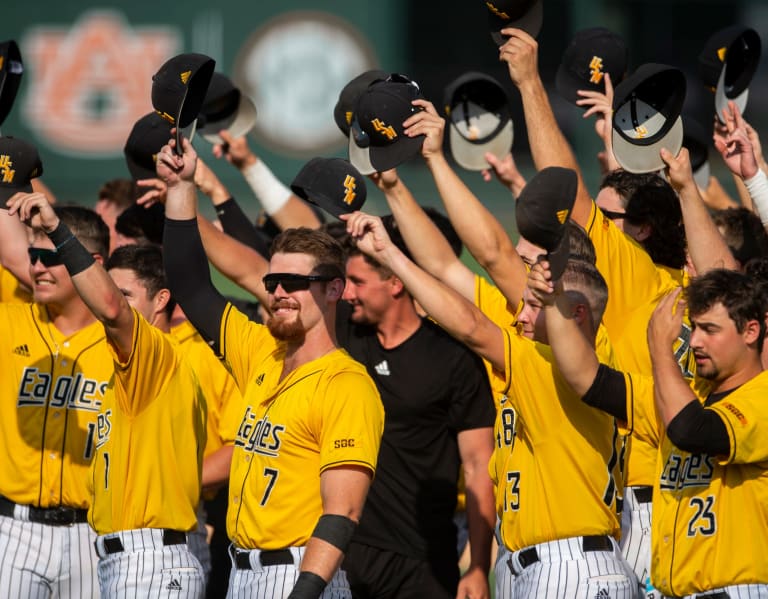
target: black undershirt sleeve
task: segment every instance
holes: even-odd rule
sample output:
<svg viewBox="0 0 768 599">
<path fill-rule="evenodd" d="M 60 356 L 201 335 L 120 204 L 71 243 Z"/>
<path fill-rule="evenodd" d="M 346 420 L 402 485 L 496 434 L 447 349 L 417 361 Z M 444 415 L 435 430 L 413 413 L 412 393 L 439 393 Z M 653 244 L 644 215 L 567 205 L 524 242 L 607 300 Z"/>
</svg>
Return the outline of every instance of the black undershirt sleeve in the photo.
<svg viewBox="0 0 768 599">
<path fill-rule="evenodd" d="M 601 363 L 599 367 L 592 385 L 581 399 L 587 404 L 610 414 L 622 422 L 627 422 L 626 393 L 626 382 L 623 374 Z"/>
<path fill-rule="evenodd" d="M 714 456 L 730 456 L 730 441 L 725 424 L 720 416 L 715 411 L 706 409 L 698 400 L 694 399 L 681 410 L 669 423 L 667 427 L 667 435 L 670 440 L 678 448 L 691 453 L 704 453 Z"/>
<path fill-rule="evenodd" d="M 242 243 L 250 247 L 269 260 L 269 249 L 268 245 L 250 221 L 234 198 L 230 197 L 229 199 L 215 207 L 217 216 L 225 233 Z"/>
<path fill-rule="evenodd" d="M 219 345 L 221 320 L 228 302 L 216 289 L 211 281 L 208 263 L 199 232 L 196 219 L 184 220 L 175 220 L 166 218 L 164 233 L 164 263 L 166 275 L 172 296 L 181 306 L 189 320 L 217 354 L 221 355 Z"/>
</svg>

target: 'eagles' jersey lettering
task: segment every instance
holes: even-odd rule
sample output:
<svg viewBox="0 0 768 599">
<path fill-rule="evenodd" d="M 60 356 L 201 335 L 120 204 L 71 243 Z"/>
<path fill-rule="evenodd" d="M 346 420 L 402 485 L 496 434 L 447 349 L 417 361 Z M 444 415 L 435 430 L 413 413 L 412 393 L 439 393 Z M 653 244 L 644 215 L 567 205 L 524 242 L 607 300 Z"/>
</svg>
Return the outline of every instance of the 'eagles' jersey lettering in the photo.
<svg viewBox="0 0 768 599">
<path fill-rule="evenodd" d="M 99 448 L 108 441 L 111 430 L 111 422 L 112 410 L 110 409 L 98 415 L 96 427 L 97 438 L 96 447 Z"/>
<path fill-rule="evenodd" d="M 52 382 L 51 374 L 32 367 L 26 367 L 22 374 L 18 395 L 17 406 L 45 406 L 47 401 L 53 408 L 60 408 L 65 406 L 69 409 L 95 412 L 99 410 L 104 393 L 108 383 L 86 378 L 80 373 L 73 377 L 67 375 L 59 376 Z"/>
<path fill-rule="evenodd" d="M 710 485 L 714 471 L 714 463 L 711 457 L 705 454 L 683 455 L 672 453 L 668 458 L 660 479 L 660 489 L 665 490 L 675 490 L 690 487 L 705 487 Z"/>
<path fill-rule="evenodd" d="M 285 431 L 285 426 L 271 423 L 266 416 L 263 419 L 256 421 L 256 417 L 249 405 L 242 421 L 234 445 L 242 447 L 247 451 L 273 457 L 278 457 L 281 444 L 281 433 Z"/>
</svg>

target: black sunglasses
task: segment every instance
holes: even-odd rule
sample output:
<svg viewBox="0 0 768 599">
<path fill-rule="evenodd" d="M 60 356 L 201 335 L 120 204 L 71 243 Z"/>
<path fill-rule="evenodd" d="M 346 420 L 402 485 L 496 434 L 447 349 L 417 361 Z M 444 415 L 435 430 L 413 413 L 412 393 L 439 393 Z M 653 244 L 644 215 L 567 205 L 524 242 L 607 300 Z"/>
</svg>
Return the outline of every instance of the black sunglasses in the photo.
<svg viewBox="0 0 768 599">
<path fill-rule="evenodd" d="M 29 247 L 28 250 L 29 257 L 32 265 L 36 264 L 39 259 L 45 267 L 49 267 L 63 264 L 62 263 L 61 258 L 57 251 L 49 249 L 33 247 Z"/>
<path fill-rule="evenodd" d="M 286 293 L 292 293 L 309 289 L 311 283 L 320 281 L 327 282 L 342 277 L 323 275 L 305 275 L 289 273 L 273 273 L 266 275 L 263 279 L 263 283 L 268 293 L 274 293 L 279 284 Z"/>
<path fill-rule="evenodd" d="M 612 220 L 623 219 L 627 218 L 627 214 L 624 212 L 617 212 L 604 209 L 600 208 L 601 212 L 608 218 Z"/>
</svg>

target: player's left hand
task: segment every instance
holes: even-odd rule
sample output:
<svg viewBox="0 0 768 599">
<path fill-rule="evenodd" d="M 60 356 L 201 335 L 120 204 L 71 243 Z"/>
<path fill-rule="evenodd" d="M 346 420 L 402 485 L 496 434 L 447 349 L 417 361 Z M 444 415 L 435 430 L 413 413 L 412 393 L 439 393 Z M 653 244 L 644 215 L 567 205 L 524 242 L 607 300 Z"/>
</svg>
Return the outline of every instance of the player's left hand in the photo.
<svg viewBox="0 0 768 599">
<path fill-rule="evenodd" d="M 538 77 L 538 42 L 529 34 L 521 29 L 513 28 L 505 28 L 500 31 L 501 34 L 508 37 L 507 41 L 499 49 L 499 60 L 507 63 L 510 77 L 513 82 L 518 88 Z"/>
<path fill-rule="evenodd" d="M 383 263 L 382 256 L 392 243 L 380 217 L 370 215 L 359 211 L 348 214 L 343 214 L 339 217 L 347 223 L 347 231 L 355 242 L 357 246 L 361 251 Z"/>
<path fill-rule="evenodd" d="M 22 191 L 13 195 L 6 203 L 9 211 L 9 215 L 17 214 L 22 222 L 31 227 L 41 229 L 47 232 L 51 232 L 56 229 L 60 221 L 53 208 L 50 204 L 45 194 L 38 192 L 26 193 Z"/>
<path fill-rule="evenodd" d="M 156 166 L 158 176 L 168 187 L 172 187 L 183 181 L 192 182 L 196 168 L 197 154 L 189 140 L 183 137 L 182 140 L 182 149 L 181 156 L 175 153 L 176 142 L 174 138 L 170 139 L 168 144 L 164 146 L 157 155 Z"/>
<path fill-rule="evenodd" d="M 697 189 L 692 170 L 689 153 L 687 148 L 682 148 L 676 157 L 665 148 L 661 148 L 660 155 L 666 166 L 665 171 L 670 184 L 679 195 L 685 188 L 693 189 Z"/>
<path fill-rule="evenodd" d="M 652 355 L 656 352 L 672 351 L 673 343 L 678 337 L 682 324 L 686 303 L 681 297 L 682 287 L 677 287 L 662 298 L 656 307 L 649 322 L 647 334 L 649 349 Z"/>
<path fill-rule="evenodd" d="M 157 203 L 165 204 L 167 195 L 167 186 L 161 179 L 155 178 L 143 179 L 135 181 L 138 187 L 147 189 L 136 201 L 137 204 L 148 208 Z"/>
<path fill-rule="evenodd" d="M 488 583 L 488 577 L 487 573 L 483 572 L 481 568 L 475 567 L 468 570 L 460 579 L 456 595 L 456 599 L 489 599 L 490 593 Z"/>
<path fill-rule="evenodd" d="M 385 193 L 396 186 L 399 182 L 399 176 L 395 168 L 384 171 L 372 173 L 369 177 L 381 191 Z"/>
</svg>

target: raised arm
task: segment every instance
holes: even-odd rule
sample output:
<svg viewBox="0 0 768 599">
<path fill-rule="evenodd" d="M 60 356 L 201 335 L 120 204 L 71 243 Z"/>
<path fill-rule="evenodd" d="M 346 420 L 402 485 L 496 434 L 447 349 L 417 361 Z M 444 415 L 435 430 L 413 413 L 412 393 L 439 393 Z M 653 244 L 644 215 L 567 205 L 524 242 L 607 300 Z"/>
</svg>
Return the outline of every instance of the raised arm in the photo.
<svg viewBox="0 0 768 599">
<path fill-rule="evenodd" d="M 414 259 L 421 267 L 469 300 L 473 300 L 475 291 L 474 274 L 454 253 L 445 237 L 419 204 L 394 170 L 373 174 L 372 178 L 384 195 L 401 232 L 402 236 Z"/>
<path fill-rule="evenodd" d="M 214 154 L 218 157 L 224 157 L 239 170 L 267 213 L 272 217 L 277 225 L 281 230 L 299 227 L 320 228 L 320 220 L 310 207 L 281 182 L 275 176 L 266 164 L 255 155 L 249 148 L 245 137 L 234 138 L 226 130 L 218 133 L 225 143 L 214 146 Z"/>
<path fill-rule="evenodd" d="M 347 222 L 347 230 L 356 242 L 361 250 L 392 270 L 395 275 L 403 282 L 408 290 L 430 316 L 452 335 L 489 362 L 497 372 L 505 372 L 505 344 L 502 330 L 492 322 L 472 303 L 419 267 L 405 256 L 390 240 L 380 219 L 361 212 L 356 212 L 350 215 L 342 215 Z"/>
<path fill-rule="evenodd" d="M 724 239 L 713 222 L 693 177 L 688 150 L 683 147 L 675 158 L 667 149 L 661 149 L 661 157 L 667 165 L 667 175 L 670 183 L 677 193 L 680 201 L 689 254 L 698 274 L 702 274 L 709 270 L 716 268 L 738 269 L 739 265 L 733 256 Z"/>
<path fill-rule="evenodd" d="M 422 153 L 429 168 L 453 226 L 469 251 L 487 272 L 511 304 L 516 306 L 522 297 L 526 279 L 526 269 L 505 229 L 468 188 L 449 165 L 442 150 L 445 121 L 437 113 L 433 105 L 425 100 L 416 100 L 412 103 L 424 109 L 405 121 L 405 131 L 408 136 L 426 135 L 422 148 Z"/>
<path fill-rule="evenodd" d="M 598 371 L 599 363 L 594 346 L 582 332 L 573 316 L 571 301 L 563 289 L 562 281 L 552 281 L 548 262 L 543 261 L 534 265 L 529 273 L 528 286 L 531 292 L 543 305 L 547 335 L 558 368 L 567 382 L 579 396 L 583 396 L 593 384 Z"/>
<path fill-rule="evenodd" d="M 12 216 L 18 214 L 19 219 L 30 226 L 43 230 L 49 237 L 68 272 L 76 290 L 95 317 L 103 323 L 107 337 L 116 349 L 121 362 L 127 360 L 132 350 L 135 315 L 123 294 L 103 267 L 81 243 L 55 213 L 44 194 L 40 193 L 18 193 L 10 201 L 8 214 Z"/>
<path fill-rule="evenodd" d="M 571 218 L 583 227 L 587 226 L 592 200 L 584 184 L 581 173 L 572 150 L 555 119 L 547 94 L 538 72 L 537 61 L 538 45 L 535 39 L 521 29 L 509 28 L 500 32 L 509 38 L 499 51 L 499 60 L 507 63 L 511 79 L 520 91 L 528 134 L 529 145 L 536 169 L 540 170 L 548 166 L 561 166 L 575 170 L 579 178 L 579 187 Z"/>
<path fill-rule="evenodd" d="M 11 273 L 27 289 L 32 289 L 32 279 L 30 273 L 30 265 L 27 250 L 29 243 L 25 226 L 15 215 L 9 214 L 8 210 L 0 209 L 0 265 Z"/>
<path fill-rule="evenodd" d="M 182 156 L 177 156 L 172 149 L 174 141 L 163 147 L 157 157 L 157 175 L 167 184 L 166 217 L 164 236 L 164 260 L 167 279 L 172 295 L 179 303 L 190 321 L 216 352 L 220 353 L 219 347 L 221 319 L 227 304 L 225 298 L 216 290 L 211 281 L 207 258 L 202 243 L 197 222 L 197 202 L 194 178 L 197 156 L 194 149 L 187 139 L 183 139 Z"/>
</svg>

